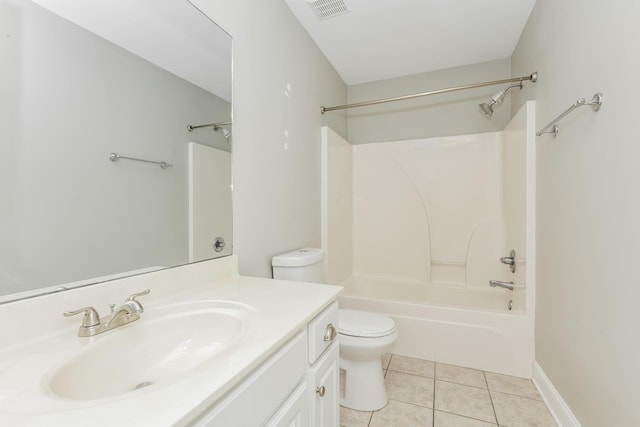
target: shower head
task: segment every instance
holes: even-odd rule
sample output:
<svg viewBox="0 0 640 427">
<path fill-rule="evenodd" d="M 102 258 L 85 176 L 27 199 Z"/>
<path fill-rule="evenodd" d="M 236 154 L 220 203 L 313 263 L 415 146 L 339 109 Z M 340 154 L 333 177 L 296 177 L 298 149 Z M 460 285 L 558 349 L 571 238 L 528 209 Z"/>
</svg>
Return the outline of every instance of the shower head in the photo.
<svg viewBox="0 0 640 427">
<path fill-rule="evenodd" d="M 483 113 L 489 117 L 491 117 L 493 114 L 493 104 L 483 103 L 482 103 L 478 105 L 483 112 Z"/>
<path fill-rule="evenodd" d="M 218 126 L 214 126 L 213 129 L 215 131 L 221 130 L 223 135 L 227 140 L 229 139 L 231 135 L 231 131 L 225 128 Z"/>
<path fill-rule="evenodd" d="M 494 105 L 501 103 L 504 99 L 507 91 L 511 88 L 518 87 L 522 89 L 524 83 L 520 82 L 518 84 L 512 85 L 508 87 L 493 95 L 489 103 L 485 103 L 479 104 L 479 106 L 483 113 L 488 117 L 492 117 L 494 111 L 493 110 Z"/>
</svg>

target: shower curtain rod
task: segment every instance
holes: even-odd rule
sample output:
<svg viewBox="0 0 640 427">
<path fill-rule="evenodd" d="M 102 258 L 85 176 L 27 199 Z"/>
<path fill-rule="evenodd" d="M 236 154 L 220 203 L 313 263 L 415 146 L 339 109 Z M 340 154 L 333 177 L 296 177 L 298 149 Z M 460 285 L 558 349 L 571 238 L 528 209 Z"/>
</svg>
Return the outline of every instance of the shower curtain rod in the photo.
<svg viewBox="0 0 640 427">
<path fill-rule="evenodd" d="M 526 81 L 536 82 L 538 77 L 537 72 L 534 72 L 528 76 L 492 81 L 447 88 L 414 94 L 376 100 L 329 107 L 320 106 L 321 114 L 331 111 L 347 109 L 366 106 L 398 101 L 439 94 L 487 86 Z"/>
</svg>

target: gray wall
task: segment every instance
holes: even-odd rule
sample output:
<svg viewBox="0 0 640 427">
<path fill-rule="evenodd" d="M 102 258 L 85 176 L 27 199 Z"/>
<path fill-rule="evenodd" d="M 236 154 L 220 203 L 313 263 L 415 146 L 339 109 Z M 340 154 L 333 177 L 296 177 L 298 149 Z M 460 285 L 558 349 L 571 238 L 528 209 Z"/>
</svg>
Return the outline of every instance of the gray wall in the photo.
<svg viewBox="0 0 640 427">
<path fill-rule="evenodd" d="M 598 90 L 605 93 L 605 105 L 600 113 L 582 110 L 564 120 L 559 138 L 541 137 L 538 146 L 538 264 L 537 359 L 584 426 L 640 424 L 637 407 L 640 350 L 637 338 L 639 288 L 630 269 L 638 252 L 640 204 L 634 183 L 640 180 L 640 170 L 635 164 L 639 153 L 637 109 L 629 95 L 640 59 L 636 49 L 640 30 L 635 21 L 640 14 L 640 3 L 623 0 L 605 2 L 573 0 L 539 0 L 512 59 L 511 74 L 518 77 L 538 69 L 541 79 L 534 85 L 527 85 L 512 107 L 515 112 L 526 99 L 537 99 L 539 127 L 563 110 L 578 97 L 589 97 Z M 234 36 L 234 199 L 235 251 L 239 256 L 242 274 L 268 276 L 270 256 L 302 245 L 319 245 L 319 126 L 325 122 L 346 137 L 345 115 L 333 113 L 320 117 L 317 107 L 347 102 L 344 84 L 290 13 L 283 1 L 198 0 L 193 1 Z M 448 112 L 441 119 L 451 127 L 419 136 L 459 134 L 467 116 Z M 394 130 L 392 140 L 405 138 L 393 123 L 384 121 L 384 114 L 371 119 Z M 478 114 L 467 111 L 493 92 L 488 90 L 465 106 L 465 114 Z M 493 70 L 487 75 L 473 74 L 466 82 L 497 78 Z M 409 120 L 411 128 L 426 119 L 422 113 Z M 461 83 L 458 78 L 437 83 L 437 87 Z M 284 150 L 284 130 L 289 130 L 288 150 Z M 368 141 L 354 130 L 353 142 Z M 401 95 L 395 88 L 382 96 Z M 287 82 L 293 87 L 288 96 L 284 95 Z M 433 119 L 426 131 L 440 125 Z M 505 122 L 486 130 L 501 129 Z M 390 139 L 389 133 L 374 140 Z M 354 93 L 348 101 L 357 101 Z"/>
<path fill-rule="evenodd" d="M 233 147 L 234 251 L 239 257 L 241 274 L 267 277 L 271 275 L 271 256 L 300 247 L 320 245 L 320 127 L 326 124 L 345 137 L 347 132 L 345 114 L 320 115 L 319 106 L 346 102 L 346 85 L 290 11 L 285 2 L 278 0 L 193 0 L 195 4 L 233 36 L 233 119 L 234 143 Z"/>
<path fill-rule="evenodd" d="M 152 266 L 184 263 L 188 260 L 187 141 L 212 142 L 213 136 L 186 132 L 187 123 L 211 122 L 212 117 L 228 120 L 230 112 L 229 103 L 73 25 L 30 2 L 10 2 L 0 1 L 0 25 L 2 29 L 0 80 L 0 121 L 1 196 L 0 221 L 0 293 L 7 293 Z M 154 166 L 122 160 L 115 164 L 107 159 L 110 152 L 173 163 L 175 167 L 164 170 Z"/>
<path fill-rule="evenodd" d="M 537 139 L 538 231 L 536 337 L 536 359 L 584 427 L 640 425 L 638 406 L 640 399 L 640 344 L 638 329 L 640 325 L 640 287 L 634 271 L 640 251 L 640 180 L 639 107 L 634 90 L 640 66 L 639 37 L 640 2 L 625 0 L 600 1 L 592 0 L 539 0 L 512 57 L 512 70 L 515 75 L 538 69 L 540 76 L 537 84 L 527 86 L 522 94 L 514 98 L 514 112 L 527 99 L 537 99 L 537 125 L 540 129 L 580 97 L 588 99 L 596 92 L 604 92 L 604 105 L 598 113 L 584 106 L 560 122 L 560 133 L 557 138 L 545 134 Z"/>
<path fill-rule="evenodd" d="M 479 109 L 478 104 L 489 100 L 492 95 L 508 85 L 500 85 L 449 93 L 367 107 L 351 109 L 348 114 L 348 127 L 349 143 L 356 144 L 477 133 L 503 130 L 510 118 L 510 96 L 507 96 L 503 104 L 495 108 L 493 118 L 489 119 Z M 511 78 L 510 59 L 500 60 L 458 67 L 351 86 L 348 89 L 349 103 L 406 95 L 450 87 L 495 80 Z M 530 70 L 523 75 L 527 75 L 535 70 Z"/>
</svg>

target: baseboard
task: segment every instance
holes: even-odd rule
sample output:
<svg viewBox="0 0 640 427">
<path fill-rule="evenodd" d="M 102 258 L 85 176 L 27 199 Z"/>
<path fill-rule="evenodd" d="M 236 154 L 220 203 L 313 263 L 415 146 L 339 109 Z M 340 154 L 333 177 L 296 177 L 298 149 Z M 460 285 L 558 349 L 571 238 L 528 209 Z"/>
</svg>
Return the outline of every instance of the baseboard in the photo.
<svg viewBox="0 0 640 427">
<path fill-rule="evenodd" d="M 559 427 L 581 427 L 581 425 L 568 406 L 538 363 L 534 361 L 533 368 L 533 381 L 545 402 L 549 408 Z"/>
</svg>

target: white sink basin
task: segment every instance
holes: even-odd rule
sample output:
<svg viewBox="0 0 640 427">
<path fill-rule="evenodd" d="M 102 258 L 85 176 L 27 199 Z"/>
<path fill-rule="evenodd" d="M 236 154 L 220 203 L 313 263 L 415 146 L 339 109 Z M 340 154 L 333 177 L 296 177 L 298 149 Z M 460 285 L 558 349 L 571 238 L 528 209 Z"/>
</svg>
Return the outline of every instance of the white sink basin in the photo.
<svg viewBox="0 0 640 427">
<path fill-rule="evenodd" d="M 195 303 L 176 304 L 145 311 L 139 320 L 92 338 L 80 338 L 87 340 L 86 347 L 65 364 L 51 373 L 46 383 L 52 393 L 61 398 L 77 400 L 90 400 L 116 396 L 163 382 L 167 382 L 188 374 L 195 368 L 207 362 L 218 362 L 222 369 L 234 351 L 244 344 L 257 328 L 257 312 L 249 306 L 229 301 L 203 301 Z"/>
</svg>

